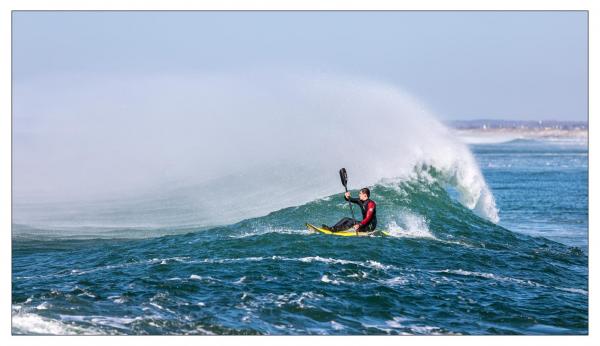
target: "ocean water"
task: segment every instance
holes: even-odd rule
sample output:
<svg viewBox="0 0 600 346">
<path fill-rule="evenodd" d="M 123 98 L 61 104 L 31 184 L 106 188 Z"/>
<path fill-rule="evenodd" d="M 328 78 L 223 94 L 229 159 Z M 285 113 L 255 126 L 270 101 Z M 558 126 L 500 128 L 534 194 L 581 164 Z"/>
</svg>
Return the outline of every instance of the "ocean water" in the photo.
<svg viewBox="0 0 600 346">
<path fill-rule="evenodd" d="M 21 221 L 13 223 L 12 258 L 12 334 L 318 334 L 337 335 L 388 334 L 588 334 L 588 142 L 564 140 L 516 140 L 503 143 L 469 145 L 488 188 L 464 190 L 481 183 L 462 169 L 449 176 L 446 170 L 427 163 L 416 165 L 410 175 L 382 180 L 372 186 L 372 197 L 378 204 L 379 228 L 389 230 L 391 236 L 349 238 L 313 234 L 304 229 L 304 222 L 331 224 L 351 213 L 340 192 L 222 226 L 182 226 L 169 217 L 172 226 L 128 228 L 128 233 L 113 225 L 78 233 L 77 227 L 60 230 L 55 226 L 45 228 L 42 217 L 33 225 Z M 135 214 L 122 205 L 110 215 Z M 331 184 L 340 184 L 333 173 Z M 161 203 L 153 208 L 160 215 Z"/>
</svg>

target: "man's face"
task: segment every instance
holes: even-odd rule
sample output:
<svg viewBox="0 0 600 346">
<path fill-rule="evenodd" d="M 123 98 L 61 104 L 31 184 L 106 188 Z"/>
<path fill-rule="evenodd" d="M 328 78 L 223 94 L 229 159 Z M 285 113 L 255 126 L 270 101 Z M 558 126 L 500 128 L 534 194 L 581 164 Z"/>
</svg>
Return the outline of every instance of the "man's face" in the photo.
<svg viewBox="0 0 600 346">
<path fill-rule="evenodd" d="M 362 201 L 364 201 L 368 199 L 368 196 L 363 192 L 359 192 L 359 199 Z"/>
</svg>

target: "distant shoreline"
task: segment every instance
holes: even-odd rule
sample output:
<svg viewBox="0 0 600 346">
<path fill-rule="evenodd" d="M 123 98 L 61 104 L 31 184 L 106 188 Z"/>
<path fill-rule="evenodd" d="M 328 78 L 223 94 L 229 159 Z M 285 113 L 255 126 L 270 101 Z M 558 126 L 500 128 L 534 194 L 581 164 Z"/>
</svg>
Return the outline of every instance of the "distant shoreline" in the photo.
<svg viewBox="0 0 600 346">
<path fill-rule="evenodd" d="M 588 126 L 587 122 L 566 121 L 523 121 L 501 120 L 487 120 L 467 120 L 450 122 L 449 125 L 453 128 L 453 132 L 466 143 L 497 143 L 520 139 L 574 140 L 578 142 L 587 141 L 588 135 Z"/>
<path fill-rule="evenodd" d="M 496 139 L 500 141 L 516 139 L 573 139 L 586 140 L 588 137 L 588 130 L 574 130 L 552 129 L 523 129 L 501 128 L 496 128 L 494 129 L 454 129 L 454 133 L 462 139 L 471 139 L 482 138 Z"/>
<path fill-rule="evenodd" d="M 509 120 L 487 119 L 476 119 L 474 120 L 458 120 L 449 122 L 450 126 L 458 130 L 509 130 L 523 130 L 527 131 L 556 130 L 574 131 L 583 130 L 588 131 L 588 123 L 584 121 L 565 121 L 549 120 L 529 121 Z"/>
</svg>

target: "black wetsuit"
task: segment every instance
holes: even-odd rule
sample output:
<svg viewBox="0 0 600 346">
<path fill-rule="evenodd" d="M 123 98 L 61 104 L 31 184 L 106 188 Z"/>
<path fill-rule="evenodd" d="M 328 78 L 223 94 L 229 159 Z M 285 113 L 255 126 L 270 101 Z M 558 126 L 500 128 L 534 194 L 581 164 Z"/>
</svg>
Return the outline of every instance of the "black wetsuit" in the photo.
<svg viewBox="0 0 600 346">
<path fill-rule="evenodd" d="M 357 224 L 360 224 L 359 231 L 366 232 L 375 230 L 377 224 L 376 211 L 376 206 L 375 202 L 369 199 L 362 201 L 357 198 L 347 198 L 344 196 L 345 199 L 351 202 L 356 204 L 360 207 L 363 219 L 362 221 L 358 221 L 351 218 L 344 218 L 334 225 L 331 229 L 335 231 L 339 231 L 346 230 Z"/>
</svg>

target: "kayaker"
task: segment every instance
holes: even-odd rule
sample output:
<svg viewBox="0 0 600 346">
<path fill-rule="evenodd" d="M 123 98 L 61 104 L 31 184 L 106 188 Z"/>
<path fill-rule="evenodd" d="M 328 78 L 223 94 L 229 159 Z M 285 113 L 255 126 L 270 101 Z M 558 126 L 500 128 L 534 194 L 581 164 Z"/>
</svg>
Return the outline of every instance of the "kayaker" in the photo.
<svg viewBox="0 0 600 346">
<path fill-rule="evenodd" d="M 363 219 L 360 222 L 348 217 L 342 219 L 331 228 L 327 227 L 329 229 L 335 232 L 339 231 L 348 230 L 359 232 L 367 232 L 374 231 L 377 225 L 376 210 L 376 203 L 370 199 L 370 190 L 367 188 L 362 188 L 359 192 L 359 198 L 351 198 L 350 192 L 346 192 L 344 196 L 346 200 L 356 204 L 360 207 Z"/>
</svg>

